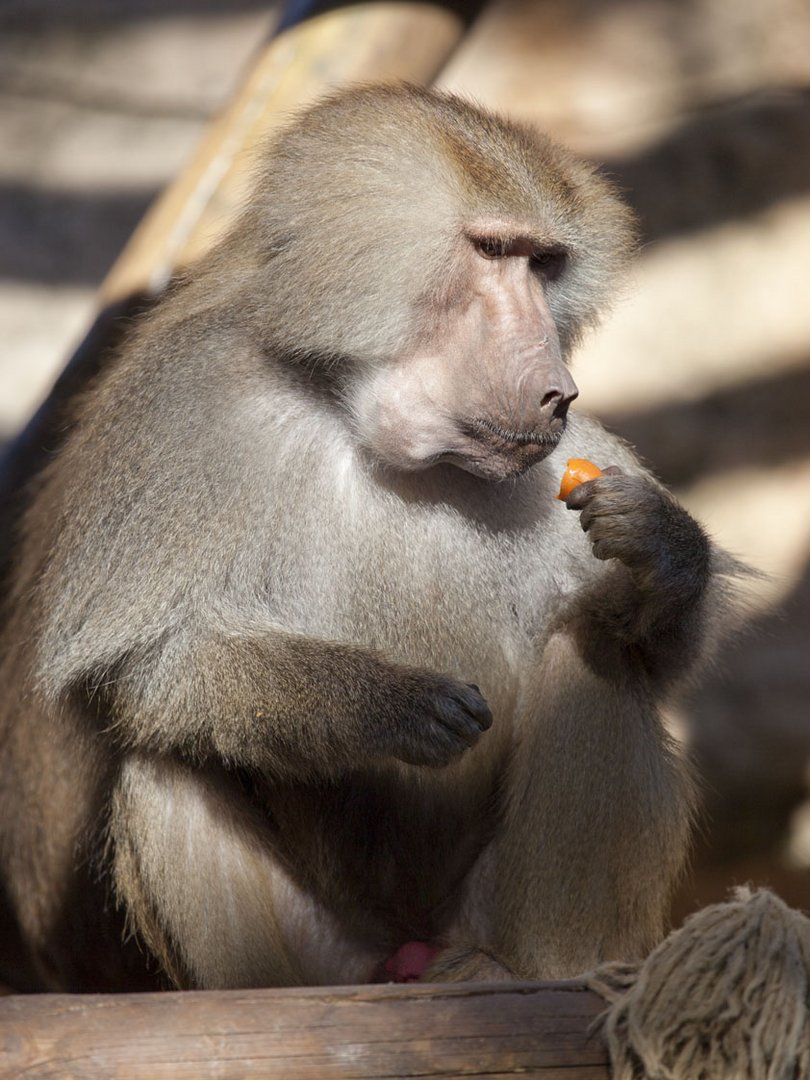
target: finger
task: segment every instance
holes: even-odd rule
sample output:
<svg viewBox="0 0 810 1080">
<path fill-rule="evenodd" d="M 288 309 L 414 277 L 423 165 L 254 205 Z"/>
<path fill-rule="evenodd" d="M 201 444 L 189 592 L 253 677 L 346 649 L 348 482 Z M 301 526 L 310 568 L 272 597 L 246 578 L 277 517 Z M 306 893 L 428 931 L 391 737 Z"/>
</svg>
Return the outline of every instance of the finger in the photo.
<svg viewBox="0 0 810 1080">
<path fill-rule="evenodd" d="M 590 529 L 596 516 L 594 509 L 591 505 L 586 505 L 581 512 L 580 521 L 581 528 L 587 533 Z"/>
<path fill-rule="evenodd" d="M 629 507 L 622 500 L 612 499 L 598 499 L 594 498 L 583 507 L 580 517 L 580 523 L 583 530 L 587 532 L 595 521 L 602 519 L 616 519 L 617 521 L 625 516 L 628 510 L 632 509 L 632 503 Z"/>
<path fill-rule="evenodd" d="M 573 489 L 573 490 L 564 501 L 567 508 L 574 510 L 581 510 L 595 494 L 594 484 L 598 481 L 598 477 L 593 480 L 584 482 Z"/>
<path fill-rule="evenodd" d="M 611 541 L 606 539 L 601 538 L 593 541 L 592 546 L 592 552 L 595 557 L 603 561 L 620 557 L 618 545 Z"/>
<path fill-rule="evenodd" d="M 492 723 L 492 714 L 486 702 L 480 695 L 459 686 L 451 695 L 440 701 L 437 714 L 442 722 L 451 730 L 465 737 L 471 734 L 477 737 L 480 732 L 489 728 Z"/>
<path fill-rule="evenodd" d="M 465 746 L 471 746 L 476 743 L 485 729 L 459 704 L 455 703 L 454 705 L 445 704 L 437 714 L 437 719 L 454 740 L 458 740 Z"/>
<path fill-rule="evenodd" d="M 471 692 L 459 691 L 458 698 L 461 705 L 476 721 L 482 730 L 486 730 L 492 725 L 493 717 L 487 702 L 477 687 L 473 689 L 470 683 Z"/>
</svg>

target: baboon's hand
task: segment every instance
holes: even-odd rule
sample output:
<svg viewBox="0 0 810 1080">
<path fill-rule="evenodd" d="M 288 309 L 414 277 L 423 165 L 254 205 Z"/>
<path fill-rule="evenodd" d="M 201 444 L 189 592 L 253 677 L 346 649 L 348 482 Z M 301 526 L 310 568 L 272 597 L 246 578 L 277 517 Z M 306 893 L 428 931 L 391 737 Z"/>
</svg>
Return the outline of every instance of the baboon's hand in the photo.
<svg viewBox="0 0 810 1080">
<path fill-rule="evenodd" d="M 590 539 L 595 557 L 603 560 L 618 559 L 636 573 L 641 583 L 652 589 L 669 591 L 704 584 L 708 574 L 710 543 L 700 525 L 665 491 L 644 477 L 626 475 L 612 465 L 601 476 L 574 489 L 565 501 L 567 508 L 581 511 L 580 522 Z"/>
<path fill-rule="evenodd" d="M 443 767 L 455 760 L 478 741 L 482 733 L 492 725 L 492 714 L 478 687 L 438 674 L 409 671 L 403 673 L 392 688 L 391 704 L 398 717 L 387 733 L 387 752 L 406 763 L 433 767 Z"/>
</svg>

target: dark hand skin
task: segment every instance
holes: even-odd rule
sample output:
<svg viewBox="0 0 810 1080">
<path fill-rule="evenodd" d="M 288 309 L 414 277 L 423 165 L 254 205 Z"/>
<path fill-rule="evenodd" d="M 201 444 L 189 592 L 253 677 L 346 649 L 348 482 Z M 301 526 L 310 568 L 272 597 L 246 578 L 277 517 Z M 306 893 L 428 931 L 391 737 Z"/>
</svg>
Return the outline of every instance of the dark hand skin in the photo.
<svg viewBox="0 0 810 1080">
<path fill-rule="evenodd" d="M 577 486 L 564 502 L 568 509 L 579 511 L 581 524 L 592 544 L 594 556 L 601 560 L 617 560 L 629 572 L 623 588 L 611 592 L 611 600 L 592 596 L 596 603 L 594 621 L 618 643 L 635 647 L 633 651 L 655 681 L 672 681 L 693 657 L 686 629 L 694 639 L 694 616 L 710 578 L 710 541 L 698 523 L 664 490 L 643 476 L 627 475 L 618 466 L 608 466 L 600 477 Z"/>
<path fill-rule="evenodd" d="M 122 665 L 113 684 L 106 689 L 109 710 L 127 721 L 119 723 L 119 735 L 133 747 L 172 753 L 182 747 L 184 739 L 226 761 L 275 775 L 304 777 L 340 775 L 369 759 L 391 757 L 410 764 L 440 769 L 463 755 L 492 724 L 492 714 L 478 687 L 436 672 L 398 664 L 361 647 L 325 642 L 277 631 L 249 637 L 215 636 L 186 648 L 181 661 L 187 680 L 156 701 L 144 696 L 139 669 Z M 175 719 L 170 732 L 160 723 L 165 707 Z M 251 704 L 237 705 L 236 687 Z"/>
<path fill-rule="evenodd" d="M 473 684 L 464 684 L 447 676 L 424 676 L 422 680 L 408 679 L 409 686 L 403 700 L 407 703 L 406 716 L 410 722 L 402 725 L 392 738 L 392 745 L 386 748 L 391 755 L 409 764 L 440 768 L 454 761 L 478 741 L 480 737 L 492 724 L 492 714 L 478 687 Z"/>
</svg>

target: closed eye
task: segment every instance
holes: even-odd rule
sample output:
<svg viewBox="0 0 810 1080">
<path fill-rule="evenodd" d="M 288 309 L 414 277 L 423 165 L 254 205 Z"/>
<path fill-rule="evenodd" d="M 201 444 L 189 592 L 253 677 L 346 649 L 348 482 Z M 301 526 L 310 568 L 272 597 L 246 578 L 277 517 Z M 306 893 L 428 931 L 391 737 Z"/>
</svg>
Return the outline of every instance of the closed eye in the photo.
<svg viewBox="0 0 810 1080">
<path fill-rule="evenodd" d="M 509 245 L 504 241 L 488 237 L 483 237 L 475 239 L 475 244 L 476 248 L 481 255 L 488 259 L 494 259 L 503 257 L 507 255 L 509 251 Z"/>
<path fill-rule="evenodd" d="M 565 268 L 567 260 L 567 253 L 563 248 L 540 248 L 533 251 L 530 257 L 530 264 L 537 273 L 549 280 L 554 280 L 560 276 Z"/>
</svg>

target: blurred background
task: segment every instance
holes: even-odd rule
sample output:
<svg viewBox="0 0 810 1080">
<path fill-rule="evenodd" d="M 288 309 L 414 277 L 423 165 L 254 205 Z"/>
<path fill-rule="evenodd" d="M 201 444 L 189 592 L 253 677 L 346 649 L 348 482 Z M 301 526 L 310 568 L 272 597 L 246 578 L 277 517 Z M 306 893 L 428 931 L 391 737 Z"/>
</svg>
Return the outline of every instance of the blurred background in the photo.
<svg viewBox="0 0 810 1080">
<path fill-rule="evenodd" d="M 602 329 L 592 335 L 574 361 L 581 407 L 630 440 L 720 542 L 767 575 L 752 591 L 751 627 L 728 645 L 705 681 L 670 713 L 672 728 L 692 750 L 704 781 L 705 813 L 692 871 L 676 902 L 675 919 L 746 881 L 771 884 L 789 903 L 810 909 L 810 44 L 810 7 L 805 0 L 490 0 L 439 68 L 436 83 L 539 126 L 605 167 L 640 215 L 643 245 L 631 280 Z M 183 166 L 280 19 L 278 6 L 242 0 L 5 0 L 0 15 L 0 447 L 24 424 L 95 317 L 98 287 L 150 203 Z"/>
</svg>

